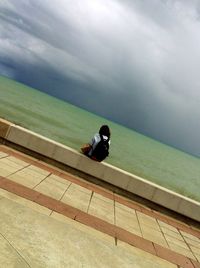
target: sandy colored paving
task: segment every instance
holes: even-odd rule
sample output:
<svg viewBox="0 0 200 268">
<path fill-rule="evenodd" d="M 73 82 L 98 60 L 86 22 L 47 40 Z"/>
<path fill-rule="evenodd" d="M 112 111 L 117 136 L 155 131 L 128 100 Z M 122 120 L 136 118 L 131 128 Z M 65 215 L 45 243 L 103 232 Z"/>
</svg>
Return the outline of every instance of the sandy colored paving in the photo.
<svg viewBox="0 0 200 268">
<path fill-rule="evenodd" d="M 5 147 L 1 145 L 0 158 L 0 195 L 2 198 L 14 201 L 53 218 L 57 217 L 61 221 L 69 220 L 69 217 L 79 222 L 94 228 L 113 237 L 114 245 L 119 247 L 135 249 L 135 247 L 142 249 L 146 252 L 151 252 L 152 256 L 168 260 L 173 266 L 165 266 L 168 267 L 195 267 L 199 267 L 200 257 L 200 232 L 192 227 L 155 212 L 139 204 L 125 198 L 119 196 L 107 190 L 87 182 L 70 174 L 57 169 L 39 161 Z M 67 215 L 67 208 L 71 214 Z M 132 248 L 128 243 L 136 246 Z"/>
</svg>

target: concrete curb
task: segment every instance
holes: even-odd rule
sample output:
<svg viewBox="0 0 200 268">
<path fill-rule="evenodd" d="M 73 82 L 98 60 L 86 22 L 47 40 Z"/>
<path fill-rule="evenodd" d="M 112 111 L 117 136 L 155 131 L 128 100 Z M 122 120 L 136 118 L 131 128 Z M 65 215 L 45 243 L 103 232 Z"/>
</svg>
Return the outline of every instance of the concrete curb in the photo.
<svg viewBox="0 0 200 268">
<path fill-rule="evenodd" d="M 93 161 L 76 151 L 66 146 L 44 137 L 33 132 L 2 119 L 0 119 L 0 137 L 1 139 L 15 144 L 54 160 L 94 177 L 118 187 L 129 192 L 137 195 L 178 213 L 200 222 L 200 203 L 180 195 L 172 191 L 143 179 L 142 178 L 115 167 L 106 163 L 101 163 Z"/>
</svg>

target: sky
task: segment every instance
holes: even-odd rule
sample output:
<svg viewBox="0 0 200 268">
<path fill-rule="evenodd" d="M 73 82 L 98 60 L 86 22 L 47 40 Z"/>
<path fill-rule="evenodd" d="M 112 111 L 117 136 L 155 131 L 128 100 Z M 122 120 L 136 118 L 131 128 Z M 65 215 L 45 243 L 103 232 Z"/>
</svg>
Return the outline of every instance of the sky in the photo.
<svg viewBox="0 0 200 268">
<path fill-rule="evenodd" d="M 104 0 L 4 0 L 0 0 L 0 74 L 23 83 L 126 126 L 138 132 L 200 157 L 200 4 L 199 0 Z"/>
</svg>

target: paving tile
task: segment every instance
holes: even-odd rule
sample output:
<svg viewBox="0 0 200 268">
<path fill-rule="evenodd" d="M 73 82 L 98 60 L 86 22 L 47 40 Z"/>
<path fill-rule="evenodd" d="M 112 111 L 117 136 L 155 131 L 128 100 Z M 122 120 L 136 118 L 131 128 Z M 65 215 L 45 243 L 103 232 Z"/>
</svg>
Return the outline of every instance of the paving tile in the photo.
<svg viewBox="0 0 200 268">
<path fill-rule="evenodd" d="M 15 163 L 23 167 L 29 166 L 30 164 L 29 163 L 22 160 L 13 156 L 9 156 L 8 158 L 7 156 L 7 160 Z"/>
<path fill-rule="evenodd" d="M 46 215 L 50 215 L 51 211 L 51 210 L 36 203 L 21 197 L 15 194 L 9 192 L 5 190 L 0 188 L 0 196 L 1 196 L 10 200 L 17 202 L 17 203 L 32 209 Z"/>
<path fill-rule="evenodd" d="M 188 268 L 194 268 L 194 266 L 190 260 L 189 261 L 188 257 L 184 256 L 183 255 L 173 251 L 169 249 L 163 248 L 162 246 L 154 244 L 156 245 L 154 245 L 157 255 L 158 256 L 166 260 L 176 264 L 181 267 Z"/>
<path fill-rule="evenodd" d="M 178 233 L 180 232 L 176 229 L 178 228 L 176 228 L 171 225 L 164 222 L 160 220 L 158 220 L 159 225 L 163 228 L 170 230 L 174 232 L 178 232 Z"/>
<path fill-rule="evenodd" d="M 18 168 L 19 169 L 13 168 L 0 163 L 0 176 L 6 177 L 11 174 L 17 171 L 18 170 L 20 169 Z"/>
<path fill-rule="evenodd" d="M 114 245 L 115 245 L 115 238 L 108 235 L 92 228 L 74 220 L 64 216 L 61 214 L 54 212 L 49 216 L 58 220 L 71 225 L 79 230 L 89 234 L 90 235 L 94 238 L 105 241 L 108 241 Z"/>
<path fill-rule="evenodd" d="M 58 183 L 59 184 L 57 185 L 62 184 L 69 186 L 71 183 L 71 181 L 64 179 L 61 177 L 57 175 L 53 174 L 52 174 L 47 178 L 50 178 L 54 180 L 54 181 Z"/>
<path fill-rule="evenodd" d="M 36 161 L 32 163 L 30 163 L 37 167 L 41 168 L 46 171 L 50 173 L 54 173 L 52 174 L 59 176 L 61 175 L 61 170 L 59 170 L 59 168 L 51 166 L 50 164 L 43 162 Z"/>
<path fill-rule="evenodd" d="M 72 192 L 75 191 L 75 192 L 78 191 L 88 194 L 91 194 L 92 191 L 86 188 L 74 183 L 72 183 L 69 188 L 68 190 Z"/>
<path fill-rule="evenodd" d="M 122 241 L 128 244 L 143 250 L 146 252 L 151 253 L 151 254 L 156 255 L 155 247 L 154 246 L 152 242 L 148 240 L 142 238 L 136 235 L 118 227 L 116 227 L 116 233 L 117 241 Z"/>
<path fill-rule="evenodd" d="M 8 176 L 9 179 L 14 181 L 27 187 L 32 188 L 39 184 L 49 173 L 47 172 L 43 174 L 42 173 L 38 173 L 37 170 L 31 169 L 33 168 L 27 167 L 29 168 L 24 168 L 24 169 L 17 172 L 13 174 Z"/>
<path fill-rule="evenodd" d="M 181 233 L 184 237 L 186 239 L 189 241 L 194 241 L 200 244 L 200 240 L 197 236 L 196 238 L 195 236 L 185 232 L 181 230 L 180 231 Z"/>
<path fill-rule="evenodd" d="M 167 248 L 168 246 L 166 241 L 162 233 L 158 231 L 148 227 L 149 226 L 141 225 L 141 229 L 143 238 L 147 239 L 160 245 Z"/>
<path fill-rule="evenodd" d="M 106 203 L 113 205 L 114 205 L 114 200 L 106 197 L 98 193 L 94 192 L 93 194 L 93 198 L 95 199 L 99 199 Z"/>
<path fill-rule="evenodd" d="M 176 232 L 172 231 L 169 229 L 161 227 L 161 229 L 164 234 L 165 235 L 166 235 L 179 240 L 184 242 L 184 240 L 180 233 L 179 233 L 177 229 Z"/>
<path fill-rule="evenodd" d="M 38 167 L 34 165 L 30 165 L 29 168 L 31 170 L 35 172 L 45 176 L 49 175 L 50 172 L 49 172 L 44 169 Z"/>
<path fill-rule="evenodd" d="M 186 256 L 195 260 L 196 260 L 192 251 L 191 250 L 191 245 L 189 249 L 188 245 L 183 241 L 185 240 L 180 240 L 167 235 L 165 237 L 167 241 L 170 248 L 170 249 L 174 250 L 174 251 L 184 255 L 185 256 Z"/>
<path fill-rule="evenodd" d="M 129 207 L 116 201 L 115 202 L 115 207 L 119 208 L 125 211 L 130 213 L 134 213 L 135 215 L 135 209 Z"/>
<path fill-rule="evenodd" d="M 124 210 L 123 208 L 116 206 L 115 209 L 115 224 L 120 227 L 123 228 L 128 231 L 131 232 L 140 236 L 142 236 L 140 228 L 136 214 L 134 210 L 132 209 L 128 210 Z"/>
<path fill-rule="evenodd" d="M 134 221 L 132 222 L 137 222 L 139 226 L 138 219 L 136 213 L 136 211 L 132 209 L 128 210 L 124 210 L 123 207 L 117 206 L 115 206 L 115 209 L 116 219 L 120 218 L 120 217 L 124 219 L 128 218 L 129 219 Z"/>
<path fill-rule="evenodd" d="M 106 189 L 96 185 L 91 185 L 91 183 L 86 186 L 86 187 L 91 190 L 96 194 L 98 194 L 110 200 L 114 200 L 114 196 L 113 192 L 110 191 Z"/>
<path fill-rule="evenodd" d="M 169 248 L 174 251 L 190 258 L 196 260 L 196 258 L 195 258 L 193 253 L 191 252 L 189 248 L 187 250 L 186 248 L 176 244 L 170 242 L 169 244 Z"/>
<path fill-rule="evenodd" d="M 1 151 L 0 152 L 0 158 L 3 158 L 8 156 L 8 154 Z"/>
<path fill-rule="evenodd" d="M 31 166 L 31 164 L 36 165 L 34 164 L 40 163 L 39 160 L 38 160 L 35 158 L 29 155 L 26 155 L 20 152 L 19 152 L 12 150 L 10 150 L 5 152 L 8 152 L 9 155 L 21 160 L 26 162 L 30 164 Z"/>
<path fill-rule="evenodd" d="M 76 215 L 75 220 L 81 223 L 91 227 L 95 229 L 113 237 L 117 236 L 116 235 L 116 230 L 115 226 L 112 225 L 114 224 L 107 223 L 105 219 L 101 219 L 98 217 L 82 212 L 80 214 L 80 212 Z"/>
<path fill-rule="evenodd" d="M 17 172 L 17 171 L 22 169 L 24 167 L 14 162 L 7 159 L 8 158 L 2 158 L 4 159 L 0 159 L 0 175 L 6 177 L 11 174 Z"/>
<path fill-rule="evenodd" d="M 55 175 L 50 175 L 38 185 L 34 188 L 37 191 L 44 194 L 56 199 L 56 200 L 60 200 L 63 195 L 69 186 L 70 184 L 70 182 Z"/>
<path fill-rule="evenodd" d="M 30 266 L 23 258 L 8 240 L 3 237 L 5 236 L 0 235 L 0 253 L 1 251 L 0 258 L 0 267 L 4 267 L 9 268 L 13 267 L 26 268 L 30 268 Z"/>
<path fill-rule="evenodd" d="M 200 268 L 200 263 L 197 261 L 190 259 L 192 263 L 194 268 Z M 182 268 L 182 267 L 181 266 L 181 268 Z"/>
<path fill-rule="evenodd" d="M 65 203 L 81 210 L 85 212 L 87 212 L 89 206 L 90 198 L 91 200 L 92 191 L 89 190 L 78 185 L 72 183 L 69 187 L 64 195 L 61 200 L 61 201 Z"/>
<path fill-rule="evenodd" d="M 141 212 L 137 211 L 137 213 L 139 220 L 143 221 L 144 222 L 145 222 L 152 224 L 150 223 L 154 224 L 157 223 L 156 219 L 152 217 Z"/>
<path fill-rule="evenodd" d="M 184 248 L 188 250 L 190 249 L 188 247 L 184 240 L 176 239 L 176 238 L 165 234 L 165 237 L 167 241 L 169 244 L 170 246 L 171 243 L 176 244 L 176 245 Z"/>
<path fill-rule="evenodd" d="M 122 204 L 128 208 L 130 208 L 134 209 L 138 211 L 141 211 L 142 205 L 135 202 L 131 200 L 121 196 L 117 194 L 114 194 L 114 198 L 116 203 Z"/>
<path fill-rule="evenodd" d="M 190 247 L 193 253 L 200 255 L 200 247 L 197 247 L 190 245 Z"/>
<path fill-rule="evenodd" d="M 184 239 L 188 245 L 190 245 L 196 247 L 200 249 L 200 239 L 199 241 L 190 239 L 191 238 L 184 237 Z"/>
<path fill-rule="evenodd" d="M 159 232 L 160 232 L 160 227 L 156 219 L 150 216 L 143 214 L 145 213 L 139 212 L 137 211 L 136 213 L 138 217 L 139 222 L 141 226 L 143 225 L 148 226 L 148 227 L 153 229 Z"/>
<path fill-rule="evenodd" d="M 132 233 L 140 237 L 142 237 L 142 233 L 140 229 L 135 226 L 126 225 L 120 224 L 122 225 L 116 225 L 126 230 L 131 233 Z"/>
<path fill-rule="evenodd" d="M 20 161 L 16 162 L 12 161 L 12 158 L 10 161 L 9 157 L 5 157 L 7 158 L 0 159 L 0 163 L 1 165 L 5 165 L 11 168 L 16 169 L 16 170 L 24 167 L 26 165 L 22 164 L 21 165 L 22 162 Z M 20 164 L 19 162 L 20 162 L 21 162 Z"/>
<path fill-rule="evenodd" d="M 197 259 L 199 263 L 200 261 L 200 254 L 198 254 L 194 253 L 194 254 Z M 200 263 L 199 266 L 200 268 Z"/>
<path fill-rule="evenodd" d="M 101 196 L 100 199 L 98 194 L 94 194 L 91 200 L 91 201 L 88 212 L 90 214 L 100 218 L 110 223 L 114 224 L 114 201 L 112 200 L 109 201 L 104 199 Z"/>
<path fill-rule="evenodd" d="M 155 268 L 177 268 L 177 265 L 169 262 L 151 254 L 142 250 L 132 246 L 119 240 L 117 240 L 117 247 L 122 248 L 134 255 L 135 254 L 138 252 L 140 254 L 141 258 L 137 263 L 133 263 L 135 264 L 131 267 L 135 267 L 133 266 L 140 268 L 138 267 Z"/>
</svg>

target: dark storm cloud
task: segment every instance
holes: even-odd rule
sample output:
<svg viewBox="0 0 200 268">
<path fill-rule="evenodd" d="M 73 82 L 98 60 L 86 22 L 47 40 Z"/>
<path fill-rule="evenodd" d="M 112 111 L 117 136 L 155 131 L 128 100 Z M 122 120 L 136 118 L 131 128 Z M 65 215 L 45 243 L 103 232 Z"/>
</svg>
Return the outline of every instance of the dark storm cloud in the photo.
<svg viewBox="0 0 200 268">
<path fill-rule="evenodd" d="M 200 59 L 200 52 L 198 48 L 200 44 L 200 34 L 199 30 L 200 22 L 200 6 L 199 1 L 145 0 L 123 0 L 102 0 L 59 0 L 55 1 L 39 0 L 25 1 L 5 0 L 0 2 L 0 73 L 92 111 L 109 118 L 150 136 L 192 153 L 200 155 L 199 121 L 200 113 L 199 105 L 200 101 L 200 83 L 199 79 Z"/>
</svg>

